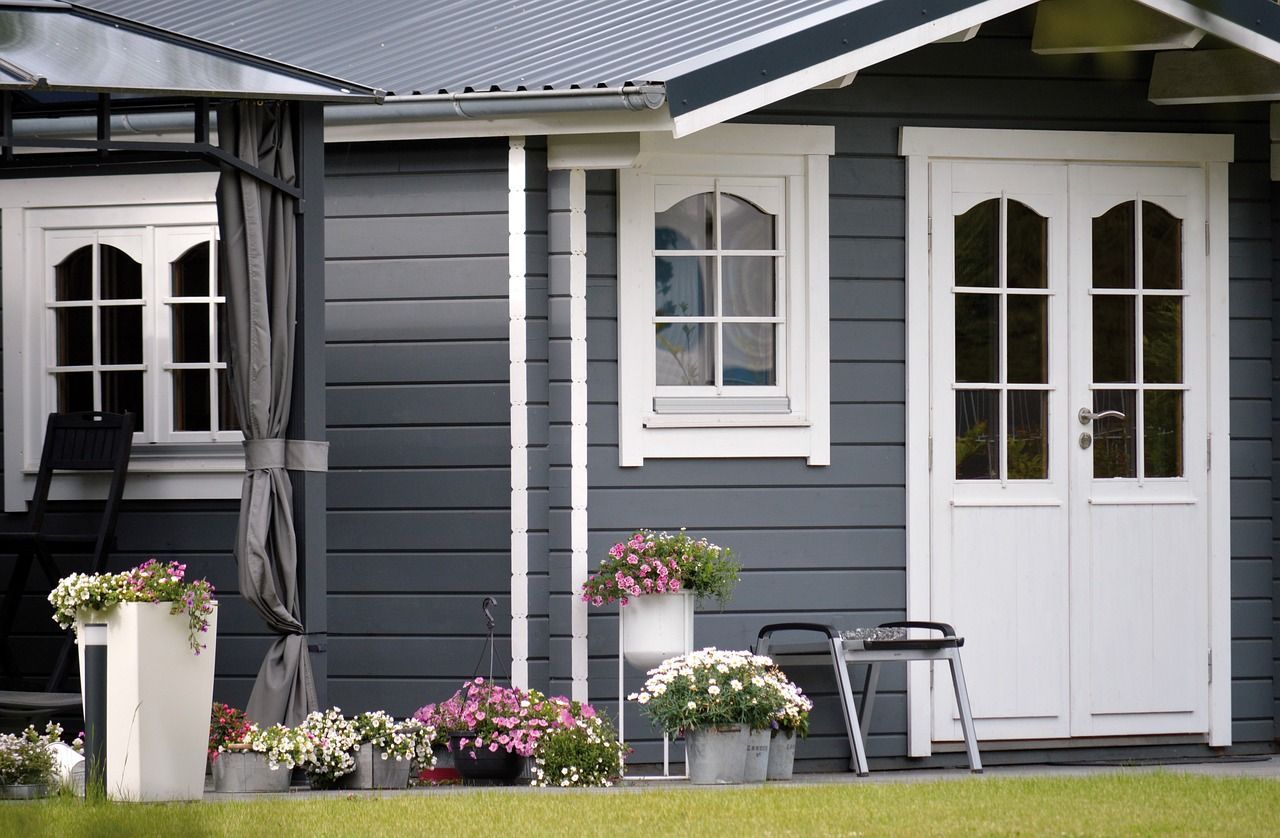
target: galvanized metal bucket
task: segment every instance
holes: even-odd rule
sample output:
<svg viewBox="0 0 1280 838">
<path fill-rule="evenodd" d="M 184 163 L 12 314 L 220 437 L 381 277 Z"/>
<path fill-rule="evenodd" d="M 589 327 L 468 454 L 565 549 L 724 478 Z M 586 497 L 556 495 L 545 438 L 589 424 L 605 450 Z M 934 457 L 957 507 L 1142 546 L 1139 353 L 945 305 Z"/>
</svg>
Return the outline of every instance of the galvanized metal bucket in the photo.
<svg viewBox="0 0 1280 838">
<path fill-rule="evenodd" d="M 292 770 L 285 765 L 272 770 L 265 754 L 248 751 L 227 751 L 219 754 L 213 764 L 214 791 L 221 793 L 263 793 L 267 792 L 282 793 L 289 792 Z"/>
<path fill-rule="evenodd" d="M 748 731 L 744 769 L 744 783 L 762 783 L 766 780 L 770 749 L 770 729 L 752 730 Z"/>
<path fill-rule="evenodd" d="M 389 756 L 384 760 L 382 749 L 366 743 L 359 746 L 355 755 L 355 770 L 343 778 L 340 784 L 341 788 L 356 789 L 400 789 L 407 788 L 411 759 L 397 760 Z"/>
<path fill-rule="evenodd" d="M 688 776 L 691 784 L 738 784 L 743 783 L 746 757 L 748 730 L 746 725 L 725 725 L 693 730 L 686 732 Z"/>
<path fill-rule="evenodd" d="M 766 778 L 771 781 L 792 779 L 796 747 L 796 733 L 791 730 L 778 730 L 772 732 L 770 748 L 768 758 Z"/>
</svg>

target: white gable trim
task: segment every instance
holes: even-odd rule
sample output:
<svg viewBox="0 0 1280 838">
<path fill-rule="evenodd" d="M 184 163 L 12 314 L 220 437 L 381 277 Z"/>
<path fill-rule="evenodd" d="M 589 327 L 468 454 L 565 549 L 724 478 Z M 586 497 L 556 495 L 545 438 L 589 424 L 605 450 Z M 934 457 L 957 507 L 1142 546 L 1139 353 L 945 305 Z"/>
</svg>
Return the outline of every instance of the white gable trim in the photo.
<svg viewBox="0 0 1280 838">
<path fill-rule="evenodd" d="M 1175 19 L 1203 30 L 1275 62 L 1280 63 L 1280 43 L 1185 0 L 1134 0 L 1139 3 Z"/>
<path fill-rule="evenodd" d="M 674 136 L 678 138 L 745 114 L 823 84 L 981 24 L 999 16 L 1033 4 L 1036 0 L 988 0 L 961 11 L 954 13 L 766 83 L 687 113 L 674 117 Z"/>
</svg>

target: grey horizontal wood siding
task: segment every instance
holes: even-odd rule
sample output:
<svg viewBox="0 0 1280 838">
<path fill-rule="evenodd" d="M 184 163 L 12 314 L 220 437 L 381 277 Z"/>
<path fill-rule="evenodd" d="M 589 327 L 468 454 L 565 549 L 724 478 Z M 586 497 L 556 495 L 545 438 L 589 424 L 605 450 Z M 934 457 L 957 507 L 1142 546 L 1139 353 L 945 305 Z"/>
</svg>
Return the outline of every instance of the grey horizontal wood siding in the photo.
<svg viewBox="0 0 1280 838">
<path fill-rule="evenodd" d="M 1039 57 L 1030 52 L 1026 16 L 1013 16 L 990 25 L 971 43 L 931 46 L 865 71 L 847 89 L 804 93 L 740 121 L 835 125 L 837 150 L 830 167 L 832 465 L 813 469 L 796 460 L 649 460 L 639 469 L 617 467 L 616 307 L 614 178 L 591 174 L 589 259 L 590 545 L 593 562 L 634 527 L 686 528 L 737 549 L 744 564 L 743 580 L 723 614 L 710 605 L 698 615 L 698 644 L 745 648 L 766 621 L 800 619 L 858 625 L 905 616 L 905 286 L 905 166 L 896 149 L 903 125 L 1230 133 L 1235 135 L 1236 162 L 1230 167 L 1231 415 L 1234 738 L 1242 748 L 1271 742 L 1280 694 L 1275 691 L 1273 520 L 1273 429 L 1272 299 L 1280 299 L 1274 291 L 1267 110 L 1259 105 L 1159 108 L 1145 101 L 1151 56 L 1129 55 L 1112 65 L 1084 57 Z M 868 748 L 883 764 L 902 760 L 906 748 L 904 679 L 889 673 Z M 590 617 L 591 698 L 612 707 L 616 697 L 616 611 L 599 608 Z M 847 754 L 826 673 L 815 671 L 805 678 L 819 702 L 812 737 L 801 745 L 801 758 L 831 761 Z M 660 752 L 631 705 L 626 719 L 640 759 L 657 759 Z M 552 574 L 552 600 L 568 604 L 567 578 Z M 567 632 L 553 621 L 552 644 L 568 652 Z M 632 672 L 627 689 L 638 686 L 641 674 Z M 553 535 L 560 510 L 552 509 Z"/>
<path fill-rule="evenodd" d="M 347 713 L 380 708 L 399 715 L 446 697 L 478 667 L 487 674 L 481 601 L 486 594 L 498 598 L 498 669 L 509 672 L 510 549 L 507 197 L 507 144 L 504 139 L 426 144 L 329 145 L 326 163 L 326 272 L 327 400 L 331 469 L 328 480 L 329 596 L 329 695 Z"/>
</svg>

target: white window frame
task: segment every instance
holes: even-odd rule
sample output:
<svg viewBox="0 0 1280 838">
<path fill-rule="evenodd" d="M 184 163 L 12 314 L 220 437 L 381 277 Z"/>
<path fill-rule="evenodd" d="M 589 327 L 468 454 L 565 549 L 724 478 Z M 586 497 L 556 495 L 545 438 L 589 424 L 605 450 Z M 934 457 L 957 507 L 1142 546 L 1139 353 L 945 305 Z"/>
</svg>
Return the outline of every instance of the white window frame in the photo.
<svg viewBox="0 0 1280 838">
<path fill-rule="evenodd" d="M 804 457 L 810 465 L 830 465 L 828 211 L 828 159 L 834 152 L 834 129 L 822 126 L 734 125 L 717 126 L 678 141 L 661 135 L 645 135 L 634 167 L 619 170 L 619 263 L 618 292 L 619 458 L 621 466 L 641 466 L 646 458 L 695 458 Z M 704 387 L 659 387 L 656 383 L 653 328 L 655 323 L 654 253 L 655 189 L 713 191 L 718 185 L 728 192 L 776 191 L 780 198 L 777 314 L 781 320 L 777 342 L 776 385 L 736 388 L 731 395 Z"/>
<path fill-rule="evenodd" d="M 214 201 L 217 173 L 60 178 L 7 181 L 0 193 L 0 256 L 3 266 L 3 327 L 5 400 L 4 498 L 6 511 L 24 511 L 31 496 L 41 453 L 46 416 L 57 407 L 48 371 L 53 359 L 49 279 L 45 251 L 46 231 L 124 228 L 141 232 L 144 248 L 153 258 L 144 260 L 144 361 L 152 371 L 146 381 L 147 431 L 136 435 L 125 496 L 138 499 L 234 498 L 240 496 L 244 467 L 240 432 L 163 432 L 157 418 L 173 410 L 167 388 L 159 385 L 173 366 L 171 352 L 160 345 L 169 330 L 167 305 L 172 299 L 158 279 L 147 274 L 158 253 L 158 230 L 207 235 L 218 228 Z M 102 497 L 102 475 L 86 475 L 81 479 L 55 481 L 53 497 L 61 499 Z"/>
</svg>

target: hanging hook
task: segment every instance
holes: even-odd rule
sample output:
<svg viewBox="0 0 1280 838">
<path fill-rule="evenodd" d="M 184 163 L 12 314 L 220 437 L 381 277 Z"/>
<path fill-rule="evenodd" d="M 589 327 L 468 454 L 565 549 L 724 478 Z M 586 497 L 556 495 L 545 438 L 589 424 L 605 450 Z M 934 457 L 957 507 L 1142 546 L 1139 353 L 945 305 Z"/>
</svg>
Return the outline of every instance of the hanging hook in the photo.
<svg viewBox="0 0 1280 838">
<path fill-rule="evenodd" d="M 489 632 L 493 631 L 496 625 L 496 621 L 491 609 L 498 604 L 497 600 L 490 596 L 486 596 L 482 602 L 482 610 L 485 615 L 486 623 L 486 627 Z"/>
</svg>

